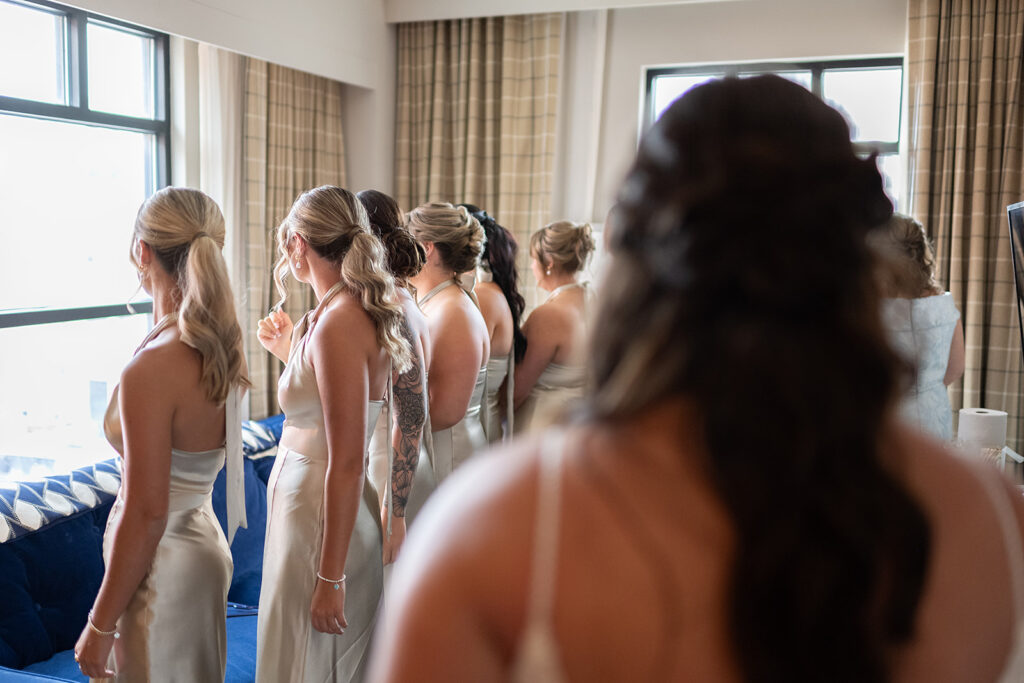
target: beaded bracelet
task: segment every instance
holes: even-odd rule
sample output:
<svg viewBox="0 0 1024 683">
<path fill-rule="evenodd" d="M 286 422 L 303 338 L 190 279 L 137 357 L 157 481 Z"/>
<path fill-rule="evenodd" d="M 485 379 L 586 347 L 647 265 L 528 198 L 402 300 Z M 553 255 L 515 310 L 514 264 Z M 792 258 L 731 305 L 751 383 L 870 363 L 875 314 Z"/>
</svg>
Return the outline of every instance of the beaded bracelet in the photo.
<svg viewBox="0 0 1024 683">
<path fill-rule="evenodd" d="M 120 634 L 116 627 L 111 631 L 103 631 L 96 626 L 93 621 L 93 612 L 91 609 L 88 613 L 87 620 L 88 625 L 96 634 L 103 636 L 112 636 L 116 639 L 120 639 Z"/>
<path fill-rule="evenodd" d="M 346 576 L 344 573 L 340 579 L 336 580 L 332 580 L 327 578 L 323 576 L 318 572 L 316 575 L 318 579 L 333 585 L 334 590 L 339 590 L 341 583 L 345 582 Z"/>
</svg>

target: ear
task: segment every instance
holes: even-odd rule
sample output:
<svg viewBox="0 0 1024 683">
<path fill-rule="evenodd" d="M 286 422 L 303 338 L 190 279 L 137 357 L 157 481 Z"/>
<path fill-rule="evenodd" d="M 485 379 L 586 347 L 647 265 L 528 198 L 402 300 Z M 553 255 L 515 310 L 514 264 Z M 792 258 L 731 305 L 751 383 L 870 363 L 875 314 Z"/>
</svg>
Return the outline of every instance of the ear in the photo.
<svg viewBox="0 0 1024 683">
<path fill-rule="evenodd" d="M 154 256 L 153 250 L 148 244 L 141 240 L 136 240 L 135 253 L 136 259 L 140 266 L 147 267 L 152 263 Z"/>
<path fill-rule="evenodd" d="M 430 263 L 433 256 L 436 251 L 435 246 L 433 242 L 421 242 L 424 249 L 425 257 L 425 261 Z"/>
<path fill-rule="evenodd" d="M 308 244 L 304 238 L 297 234 L 293 234 L 290 239 L 289 250 L 289 255 L 298 258 L 305 256 Z"/>
</svg>

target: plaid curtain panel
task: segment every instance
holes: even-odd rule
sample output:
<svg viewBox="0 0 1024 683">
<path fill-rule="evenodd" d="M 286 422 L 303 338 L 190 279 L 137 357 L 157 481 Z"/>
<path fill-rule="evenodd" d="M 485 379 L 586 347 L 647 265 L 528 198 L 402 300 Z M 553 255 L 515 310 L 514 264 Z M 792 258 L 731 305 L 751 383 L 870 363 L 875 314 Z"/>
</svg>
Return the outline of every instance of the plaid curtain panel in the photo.
<svg viewBox="0 0 1024 683">
<path fill-rule="evenodd" d="M 243 162 L 246 248 L 245 319 L 250 379 L 254 385 L 249 394 L 251 419 L 260 419 L 280 411 L 276 396 L 281 363 L 261 347 L 256 337 L 256 324 L 280 298 L 273 283 L 272 267 L 277 258 L 276 230 L 299 194 L 322 184 L 345 185 L 341 106 L 341 83 L 250 58 L 245 63 Z M 283 309 L 296 321 L 314 304 L 311 289 L 286 278 L 289 293 Z"/>
<path fill-rule="evenodd" d="M 555 149 L 556 119 L 564 16 L 560 14 L 534 15 L 407 23 L 398 25 L 398 63 L 395 168 L 396 198 L 405 211 L 428 201 L 468 202 L 482 207 L 513 233 L 521 246 L 519 260 L 521 280 L 528 303 L 537 302 L 536 288 L 528 268 L 527 242 L 531 233 L 551 221 L 550 205 Z"/>
<path fill-rule="evenodd" d="M 966 370 L 963 382 L 954 385 L 951 392 L 954 414 L 961 406 L 1005 410 L 1009 415 L 1007 439 L 1011 446 L 1020 451 L 1024 422 L 1021 344 L 1016 311 L 1017 304 L 1005 206 L 1024 199 L 1024 98 L 1024 0 L 910 0 L 908 19 L 909 168 L 908 176 L 913 215 L 923 222 L 935 243 L 939 277 L 952 293 L 962 313 L 966 345 Z"/>
</svg>

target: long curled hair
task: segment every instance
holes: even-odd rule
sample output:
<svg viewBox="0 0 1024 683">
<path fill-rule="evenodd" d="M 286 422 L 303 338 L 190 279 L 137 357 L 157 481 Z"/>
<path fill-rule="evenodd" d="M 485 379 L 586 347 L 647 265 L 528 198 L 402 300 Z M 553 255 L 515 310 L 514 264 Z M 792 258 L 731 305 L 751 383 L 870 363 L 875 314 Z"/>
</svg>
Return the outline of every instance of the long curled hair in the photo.
<svg viewBox="0 0 1024 683">
<path fill-rule="evenodd" d="M 208 399 L 218 405 L 224 403 L 232 386 L 251 386 L 245 372 L 243 342 L 226 265 L 221 252 L 225 239 L 225 222 L 221 211 L 214 200 L 200 191 L 188 188 L 168 187 L 157 192 L 144 202 L 138 212 L 133 230 L 129 258 L 139 268 L 136 248 L 139 241 L 149 245 L 161 266 L 176 279 L 179 292 L 177 323 L 181 341 L 199 352 L 201 360 L 200 383 Z"/>
<path fill-rule="evenodd" d="M 348 190 L 334 186 L 324 185 L 305 192 L 295 201 L 288 215 L 278 228 L 278 249 L 280 256 L 274 268 L 275 283 L 281 296 L 278 306 L 282 305 L 287 295 L 283 278 L 288 275 L 289 240 L 298 235 L 320 256 L 338 266 L 345 289 L 358 298 L 375 325 L 377 341 L 391 359 L 396 372 L 404 372 L 411 364 L 411 347 L 400 331 L 404 315 L 396 299 L 395 280 L 387 269 L 384 250 L 380 242 L 370 231 L 367 215 L 362 203 Z"/>
<path fill-rule="evenodd" d="M 694 88 L 674 103 L 646 135 L 619 195 L 620 206 L 610 244 L 612 262 L 600 302 L 591 349 L 593 392 L 588 407 L 597 420 L 633 416 L 671 396 L 688 397 L 698 410 L 710 482 L 728 510 L 737 536 L 727 599 L 729 632 L 745 680 L 751 683 L 838 682 L 876 683 L 889 680 L 892 650 L 911 639 L 930 554 L 930 528 L 922 509 L 882 462 L 880 441 L 904 368 L 887 344 L 879 313 L 879 297 L 866 235 L 889 219 L 892 210 L 873 159 L 857 158 L 842 116 L 801 87 L 773 75 L 747 79 L 728 78 Z"/>
<path fill-rule="evenodd" d="M 472 204 L 459 204 L 468 210 L 479 223 L 485 233 L 486 241 L 479 262 L 491 274 L 493 282 L 500 288 L 511 311 L 513 323 L 513 339 L 514 359 L 518 364 L 525 355 L 527 340 L 521 329 L 522 316 L 525 309 L 525 300 L 519 290 L 516 263 L 518 245 L 513 235 L 484 211 Z"/>
<path fill-rule="evenodd" d="M 404 218 L 396 201 L 385 193 L 375 190 L 365 190 L 358 193 L 357 197 L 366 210 L 371 230 L 381 241 L 387 255 L 388 268 L 400 286 L 408 286 L 408 280 L 418 274 L 425 263 L 425 252 L 423 247 L 412 235 L 404 225 Z"/>
<path fill-rule="evenodd" d="M 422 243 L 426 242 L 433 243 L 440 256 L 442 263 L 456 275 L 475 269 L 484 246 L 485 238 L 484 232 L 476 218 L 474 218 L 464 206 L 456 207 L 449 203 L 431 202 L 417 207 L 407 214 L 407 226 L 415 238 Z"/>
</svg>

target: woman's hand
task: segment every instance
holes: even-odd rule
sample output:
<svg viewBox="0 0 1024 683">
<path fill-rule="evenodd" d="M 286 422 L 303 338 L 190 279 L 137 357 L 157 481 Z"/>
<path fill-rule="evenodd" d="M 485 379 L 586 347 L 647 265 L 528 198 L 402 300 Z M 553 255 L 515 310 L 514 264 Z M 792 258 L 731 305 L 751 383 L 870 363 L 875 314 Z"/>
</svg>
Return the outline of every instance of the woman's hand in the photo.
<svg viewBox="0 0 1024 683">
<path fill-rule="evenodd" d="M 114 635 L 100 635 L 87 624 L 83 630 L 74 648 L 75 658 L 83 674 L 91 678 L 105 678 L 115 676 L 115 672 L 109 669 L 108 664 L 115 639 Z"/>
<path fill-rule="evenodd" d="M 338 584 L 328 583 L 317 577 L 311 605 L 311 619 L 313 627 L 320 632 L 341 635 L 348 624 L 344 614 L 344 607 L 346 587 L 344 580 Z M 339 586 L 337 591 L 335 585 Z"/>
<path fill-rule="evenodd" d="M 293 324 L 288 314 L 281 310 L 276 310 L 258 322 L 257 337 L 262 346 L 283 362 L 287 362 L 290 347 Z"/>
<path fill-rule="evenodd" d="M 382 559 L 384 566 L 393 563 L 397 558 L 401 546 L 405 539 L 406 533 L 406 521 L 404 517 L 396 517 L 391 520 L 391 532 L 389 536 L 388 531 L 389 511 L 385 503 L 381 508 L 381 518 L 383 533 L 383 555 Z"/>
</svg>

